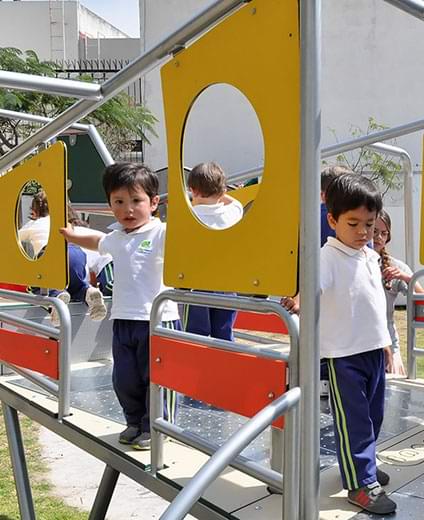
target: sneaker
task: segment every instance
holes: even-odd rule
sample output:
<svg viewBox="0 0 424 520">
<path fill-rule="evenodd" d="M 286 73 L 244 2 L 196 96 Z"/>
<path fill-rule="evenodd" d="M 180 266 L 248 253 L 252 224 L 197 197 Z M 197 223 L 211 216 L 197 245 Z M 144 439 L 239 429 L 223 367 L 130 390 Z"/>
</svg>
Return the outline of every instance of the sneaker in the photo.
<svg viewBox="0 0 424 520">
<path fill-rule="evenodd" d="M 53 326 L 58 327 L 60 324 L 60 320 L 58 312 L 56 308 L 55 307 L 51 307 L 51 311 L 50 318 Z M 60 293 L 55 297 L 62 301 L 67 305 L 68 305 L 71 299 L 70 294 L 66 291 L 64 291 Z"/>
<path fill-rule="evenodd" d="M 142 432 L 132 443 L 132 448 L 136 449 L 137 450 L 150 450 L 151 444 L 151 437 L 150 432 Z"/>
<path fill-rule="evenodd" d="M 348 491 L 348 501 L 353 504 L 371 513 L 384 515 L 395 512 L 396 508 L 396 503 L 389 498 L 380 486 L 378 482 L 353 490 Z"/>
<path fill-rule="evenodd" d="M 94 321 L 101 321 L 106 317 L 107 311 L 106 307 L 104 303 L 103 295 L 99 289 L 94 287 L 89 287 L 87 290 L 85 299 L 88 306 L 89 312 L 89 317 Z"/>
<path fill-rule="evenodd" d="M 321 380 L 320 383 L 320 398 L 326 399 L 329 395 L 329 381 L 327 380 Z"/>
<path fill-rule="evenodd" d="M 388 484 L 390 480 L 390 478 L 389 474 L 388 474 L 382 470 L 377 468 L 376 475 L 378 483 L 382 486 L 384 486 Z"/>
<path fill-rule="evenodd" d="M 119 443 L 128 445 L 133 443 L 134 440 L 140 436 L 141 432 L 141 428 L 138 426 L 133 425 L 129 425 L 125 430 L 120 433 L 119 438 Z"/>
</svg>

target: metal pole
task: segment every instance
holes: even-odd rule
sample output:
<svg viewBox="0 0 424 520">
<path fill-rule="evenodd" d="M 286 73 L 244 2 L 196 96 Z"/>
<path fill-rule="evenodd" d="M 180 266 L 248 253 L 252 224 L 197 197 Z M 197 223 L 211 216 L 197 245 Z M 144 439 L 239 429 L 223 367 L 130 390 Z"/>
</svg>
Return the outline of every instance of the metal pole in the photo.
<svg viewBox="0 0 424 520">
<path fill-rule="evenodd" d="M 106 516 L 107 512 L 120 473 L 115 469 L 108 465 L 107 464 L 95 498 L 95 500 L 89 516 L 89 520 L 104 520 Z"/>
<path fill-rule="evenodd" d="M 422 20 L 424 19 L 424 2 L 417 0 L 385 0 L 386 2 L 419 19 Z"/>
<path fill-rule="evenodd" d="M 300 0 L 301 66 L 301 211 L 300 234 L 300 290 L 302 310 L 300 317 L 300 341 L 299 384 L 302 390 L 301 410 L 300 491 L 299 501 L 300 517 L 304 520 L 316 520 L 319 516 L 319 476 L 320 466 L 319 455 L 320 451 L 319 438 L 320 425 L 319 384 L 319 257 L 320 241 L 319 237 L 320 207 L 319 197 L 321 126 L 320 91 L 321 29 L 321 0 Z"/>
<path fill-rule="evenodd" d="M 96 83 L 57 78 L 0 70 L 0 86 L 16 90 L 30 91 L 34 91 L 68 97 L 73 97 L 97 100 L 102 99 L 101 85 Z"/>
<path fill-rule="evenodd" d="M 98 101 L 92 100 L 81 100 L 73 105 L 55 119 L 3 156 L 0 160 L 0 172 L 8 169 L 24 158 L 43 142 L 48 141 L 65 130 L 72 124 L 85 116 L 100 106 L 128 85 L 137 77 L 150 71 L 161 60 L 165 59 L 170 53 L 184 45 L 193 38 L 208 28 L 239 5 L 243 4 L 245 0 L 219 0 L 201 12 L 179 28 L 164 40 L 144 53 L 100 86 L 103 99 Z"/>
<path fill-rule="evenodd" d="M 2 406 L 5 426 L 9 447 L 10 454 L 14 475 L 20 513 L 20 518 L 27 520 L 36 520 L 31 490 L 26 463 L 25 453 L 22 438 L 17 411 L 6 404 L 2 401 Z"/>
<path fill-rule="evenodd" d="M 88 127 L 88 133 L 96 149 L 103 161 L 107 167 L 115 162 L 99 133 L 94 125 L 90 124 Z"/>
<path fill-rule="evenodd" d="M 404 175 L 404 219 L 405 241 L 405 251 L 406 263 L 411 267 L 412 271 L 415 271 L 415 234 L 414 221 L 413 198 L 413 170 L 411 157 L 404 149 L 384 143 L 376 143 L 366 147 L 379 152 L 396 156 L 400 158 Z"/>
<path fill-rule="evenodd" d="M 239 429 L 208 461 L 196 474 L 184 488 L 175 499 L 160 518 L 162 520 L 179 520 L 185 517 L 192 507 L 208 487 L 234 458 L 255 438 L 270 424 L 279 416 L 284 414 L 294 406 L 297 406 L 301 393 L 299 388 L 294 388 L 289 391 L 259 412 Z M 296 520 L 291 518 L 285 520 Z"/>
</svg>

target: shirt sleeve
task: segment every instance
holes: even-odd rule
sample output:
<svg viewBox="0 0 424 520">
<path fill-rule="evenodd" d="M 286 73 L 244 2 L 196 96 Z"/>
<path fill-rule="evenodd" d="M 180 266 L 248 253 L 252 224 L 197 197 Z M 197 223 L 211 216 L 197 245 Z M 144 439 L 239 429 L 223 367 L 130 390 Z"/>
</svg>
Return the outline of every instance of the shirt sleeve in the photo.
<svg viewBox="0 0 424 520">
<path fill-rule="evenodd" d="M 325 246 L 321 249 L 320 256 L 321 261 L 320 264 L 320 290 L 321 294 L 330 288 L 333 284 L 333 272 L 332 267 L 331 256 L 329 247 Z"/>
<path fill-rule="evenodd" d="M 100 255 L 104 255 L 109 254 L 113 256 L 113 251 L 112 247 L 113 241 L 112 234 L 113 236 L 114 232 L 107 234 L 101 238 L 98 244 L 98 251 Z"/>
</svg>

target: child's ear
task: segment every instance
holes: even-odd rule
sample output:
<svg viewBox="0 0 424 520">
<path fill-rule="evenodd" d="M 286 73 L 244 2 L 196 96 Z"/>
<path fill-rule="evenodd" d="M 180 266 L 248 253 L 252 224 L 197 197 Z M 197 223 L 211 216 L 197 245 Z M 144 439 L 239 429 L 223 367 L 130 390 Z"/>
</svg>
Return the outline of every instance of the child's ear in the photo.
<svg viewBox="0 0 424 520">
<path fill-rule="evenodd" d="M 336 228 L 337 221 L 336 220 L 331 213 L 328 213 L 327 216 L 328 223 L 331 228 L 331 229 L 335 230 Z"/>
<path fill-rule="evenodd" d="M 157 196 L 152 197 L 151 202 L 151 210 L 152 212 L 156 211 L 157 208 L 160 200 L 160 196 L 159 195 L 155 195 Z"/>
</svg>

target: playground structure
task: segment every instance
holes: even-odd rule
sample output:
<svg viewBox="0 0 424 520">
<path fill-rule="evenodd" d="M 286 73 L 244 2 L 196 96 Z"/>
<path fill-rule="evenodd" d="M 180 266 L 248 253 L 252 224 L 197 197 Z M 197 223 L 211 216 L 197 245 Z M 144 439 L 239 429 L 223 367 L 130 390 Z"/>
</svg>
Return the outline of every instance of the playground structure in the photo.
<svg viewBox="0 0 424 520">
<path fill-rule="evenodd" d="M 202 227 L 192 218 L 183 189 L 180 154 L 184 120 L 191 100 L 206 86 L 218 80 L 205 73 L 167 117 L 169 124 L 168 146 L 170 151 L 167 254 L 165 271 L 167 284 L 179 288 L 159 296 L 152 311 L 152 397 L 153 439 L 151 455 L 132 456 L 117 445 L 114 427 L 98 418 L 70 407 L 72 333 L 69 312 L 60 301 L 2 290 L 0 297 L 37 307 L 47 304 L 56 305 L 62 322 L 59 330 L 12 313 L 0 313 L 1 322 L 20 331 L 0 330 L 0 358 L 20 375 L 57 397 L 57 403 L 43 395 L 14 384 L 7 375 L 0 384 L 0 391 L 22 518 L 35 518 L 17 414 L 19 410 L 104 461 L 107 466 L 89 518 L 104 518 L 118 477 L 121 472 L 173 502 L 162 519 L 183 518 L 188 511 L 200 518 L 275 518 L 316 520 L 319 516 L 319 424 L 317 324 L 319 159 L 362 146 L 372 146 L 380 151 L 401 157 L 405 173 L 405 197 L 410 196 L 412 168 L 407 152 L 378 142 L 424 128 L 422 120 L 320 150 L 319 132 L 319 2 L 300 1 L 300 25 L 296 1 L 253 0 L 249 2 L 223 0 L 215 3 L 93 92 L 81 92 L 73 81 L 59 86 L 54 79 L 38 78 L 37 86 L 26 75 L 15 75 L 13 85 L 84 98 L 0 159 L 2 189 L 8 190 L 8 204 L 1 213 L 11 216 L 4 228 L 8 243 L 17 250 L 7 282 L 45 286 L 65 287 L 66 257 L 63 253 L 60 262 L 49 254 L 33 264 L 20 257 L 13 231 L 17 193 L 27 180 L 39 178 L 32 166 L 65 148 L 57 143 L 11 171 L 7 170 L 127 85 L 134 77 L 145 72 L 171 54 L 163 73 L 165 93 L 172 100 L 172 88 L 189 79 L 192 56 L 215 48 L 217 32 L 224 50 L 234 47 L 225 45 L 236 27 L 246 30 L 266 29 L 270 42 L 264 37 L 264 45 L 275 45 L 277 64 L 288 51 L 293 81 L 285 92 L 289 100 L 301 98 L 301 114 L 291 112 L 290 129 L 299 128 L 300 149 L 296 131 L 290 145 L 292 166 L 283 181 L 277 167 L 278 135 L 271 95 L 265 100 L 258 85 L 240 84 L 240 90 L 247 89 L 263 125 L 266 151 L 263 179 L 251 209 L 240 225 L 216 234 Z M 155 321 L 163 297 L 186 303 L 236 309 L 256 315 L 277 315 L 289 332 L 289 345 L 256 337 L 253 345 L 232 344 L 164 330 Z M 162 420 L 160 389 L 166 386 L 252 418 L 220 448 Z M 302 312 L 299 336 L 297 320 L 269 299 L 191 293 L 181 287 L 231 291 L 261 295 L 297 293 L 298 250 L 299 254 L 299 288 L 302 295 Z M 66 164 L 61 151 L 42 182 L 59 208 L 52 215 L 52 230 L 65 224 Z M 269 470 L 238 454 L 257 434 L 285 413 L 284 440 L 280 429 L 272 428 L 272 456 Z M 207 365 L 214 358 L 215 366 L 228 366 L 228 372 L 215 370 L 213 383 L 205 375 L 204 386 L 193 386 L 187 374 L 184 381 L 171 376 L 193 363 Z M 230 486 L 246 496 L 228 501 L 204 493 L 213 481 L 220 488 L 218 475 L 229 463 L 236 470 Z M 239 372 L 262 375 L 257 382 L 266 384 L 262 389 L 240 388 L 240 394 L 250 395 L 246 407 L 240 407 L 237 395 L 231 396 L 233 381 L 244 382 Z M 223 258 L 223 271 L 215 271 L 210 250 L 228 251 L 229 259 L 249 257 L 236 276 L 227 277 L 228 265 Z M 251 238 L 271 220 L 276 223 L 260 255 L 246 249 Z M 181 468 L 191 456 L 196 458 L 198 472 L 176 498 L 182 482 L 193 476 L 177 476 L 169 467 Z M 406 218 L 407 262 L 413 266 L 412 205 L 405 204 Z M 300 202 L 300 218 L 285 223 L 271 212 L 281 206 L 282 193 L 295 216 Z M 181 230 L 189 228 L 198 254 L 179 255 Z M 389 2 L 417 16 L 424 14 L 424 4 L 400 0 Z M 11 343 L 22 348 L 30 346 L 35 358 L 28 364 L 10 350 Z M 216 60 L 214 74 L 223 66 L 220 81 L 236 82 L 244 74 L 235 67 L 234 78 L 225 78 L 228 66 Z M 414 378 L 414 359 L 422 353 L 409 341 L 408 377 Z M 284 28 L 286 43 L 272 41 L 275 34 L 269 24 Z M 284 236 L 272 254 L 265 249 L 274 236 Z M 417 426 L 413 432 L 403 432 L 401 442 L 413 435 L 422 440 L 422 427 Z M 408 297 L 408 317 L 417 313 L 412 292 Z M 187 445 L 163 444 L 163 433 Z M 52 235 L 49 247 L 61 248 L 61 238 Z M 208 459 L 194 454 L 193 447 L 212 456 Z M 45 343 L 21 330 L 47 337 Z M 283 78 L 276 75 L 275 88 L 281 88 Z M 419 327 L 419 319 L 410 319 L 410 328 Z M 57 385 L 32 371 L 57 379 Z M 247 474 L 252 480 L 245 487 L 240 483 Z M 56 175 L 57 186 L 48 186 L 52 175 Z M 267 489 L 283 491 L 283 496 L 268 493 Z M 210 393 L 212 383 L 223 393 Z M 214 26 L 191 45 L 191 40 Z M 211 357 L 203 361 L 205 346 Z M 263 506 L 252 513 L 252 503 Z M 0 71 L 0 84 L 11 85 L 4 80 Z M 323 494 L 329 489 L 324 477 Z M 424 473 L 416 466 L 415 477 Z M 51 274 L 62 275 L 62 279 L 50 278 Z M 276 196 L 280 204 L 270 203 Z M 288 365 L 288 390 L 285 378 Z M 185 66 L 189 72 L 179 73 Z"/>
</svg>

